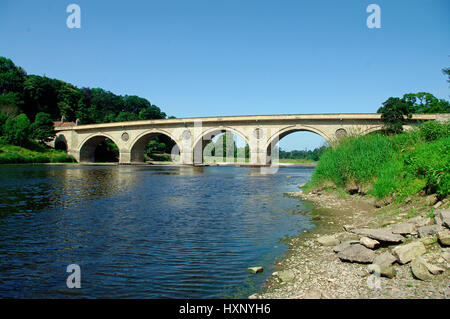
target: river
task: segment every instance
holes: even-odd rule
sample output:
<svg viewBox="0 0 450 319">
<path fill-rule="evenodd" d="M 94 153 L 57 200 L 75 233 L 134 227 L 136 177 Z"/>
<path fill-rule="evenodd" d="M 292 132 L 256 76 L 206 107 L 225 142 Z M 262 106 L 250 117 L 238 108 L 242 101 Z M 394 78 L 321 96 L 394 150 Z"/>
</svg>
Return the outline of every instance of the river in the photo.
<svg viewBox="0 0 450 319">
<path fill-rule="evenodd" d="M 261 174 L 259 168 L 233 167 L 118 166 L 57 165 L 2 165 L 0 169 L 0 298 L 242 298 L 259 291 L 274 269 L 274 263 L 285 254 L 288 248 L 282 240 L 313 227 L 310 216 L 311 206 L 297 199 L 286 197 L 283 192 L 298 191 L 298 185 L 308 180 L 314 169 L 306 167 L 283 167 L 274 175 Z M 71 264 L 78 264 L 81 270 L 81 288 L 69 289 L 66 284 L 67 268 Z M 250 266 L 264 266 L 264 273 L 251 274 L 246 271 Z"/>
</svg>

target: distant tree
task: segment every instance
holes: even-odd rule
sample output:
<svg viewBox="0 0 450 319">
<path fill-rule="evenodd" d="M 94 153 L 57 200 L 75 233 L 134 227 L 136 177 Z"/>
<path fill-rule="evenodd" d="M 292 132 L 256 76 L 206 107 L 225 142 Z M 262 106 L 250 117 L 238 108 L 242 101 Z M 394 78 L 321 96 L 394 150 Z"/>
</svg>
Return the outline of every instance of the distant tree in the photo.
<svg viewBox="0 0 450 319">
<path fill-rule="evenodd" d="M 413 112 L 413 108 L 411 103 L 404 101 L 403 99 L 390 97 L 389 99 L 384 102 L 382 107 L 377 110 L 377 113 L 381 113 L 381 119 L 384 124 L 384 128 L 386 132 L 397 134 L 403 131 L 403 125 L 406 124 L 406 118 L 411 118 Z"/>
<path fill-rule="evenodd" d="M 51 120 L 50 115 L 46 113 L 41 112 L 36 115 L 35 120 L 30 127 L 31 133 L 31 137 L 37 140 L 42 143 L 43 142 L 48 142 L 52 140 L 55 136 L 54 126 L 54 122 Z"/>
<path fill-rule="evenodd" d="M 3 136 L 4 128 L 4 124 L 5 126 L 7 119 L 8 121 L 8 117 L 5 113 L 1 112 L 0 113 L 0 137 Z"/>
<path fill-rule="evenodd" d="M 420 92 L 416 93 L 405 94 L 402 99 L 402 100 L 408 104 L 412 107 L 412 113 L 446 113 L 450 112 L 450 103 L 445 100 L 436 98 L 435 96 L 430 93 L 424 92 Z"/>
<path fill-rule="evenodd" d="M 15 65 L 12 60 L 8 59 L 4 57 L 0 57 L 0 94 L 5 94 L 11 92 L 22 93 L 24 85 L 24 81 L 26 77 L 26 72 L 22 68 Z"/>
<path fill-rule="evenodd" d="M 3 133 L 3 138 L 6 143 L 20 146 L 24 146 L 27 143 L 30 129 L 30 121 L 24 113 L 14 118 L 11 118 L 7 120 L 4 126 Z"/>
<path fill-rule="evenodd" d="M 146 107 L 139 112 L 139 119 L 143 120 L 158 119 L 162 119 L 166 118 L 166 114 L 163 112 L 162 112 L 160 108 L 154 105 L 152 105 Z"/>
<path fill-rule="evenodd" d="M 121 112 L 116 116 L 115 121 L 116 122 L 133 121 L 139 120 L 139 116 L 137 114 L 130 112 Z"/>
</svg>

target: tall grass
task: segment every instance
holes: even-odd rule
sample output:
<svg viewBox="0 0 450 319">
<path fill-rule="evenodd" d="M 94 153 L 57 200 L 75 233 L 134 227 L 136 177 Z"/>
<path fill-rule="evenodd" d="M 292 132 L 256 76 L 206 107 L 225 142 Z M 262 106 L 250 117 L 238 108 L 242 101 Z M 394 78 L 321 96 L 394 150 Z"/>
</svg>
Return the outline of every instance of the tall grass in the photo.
<svg viewBox="0 0 450 319">
<path fill-rule="evenodd" d="M 448 196 L 450 184 L 450 127 L 449 123 L 426 122 L 417 129 L 392 136 L 388 136 L 380 134 L 373 134 L 356 137 L 350 137 L 346 139 L 333 149 L 327 150 L 321 157 L 318 165 L 309 183 L 303 188 L 307 191 L 332 183 L 338 188 L 345 188 L 350 185 L 355 185 L 377 198 L 385 198 L 391 195 L 400 200 L 408 196 L 424 191 L 428 193 L 435 193 L 442 198 Z"/>
<path fill-rule="evenodd" d="M 34 147 L 33 150 L 26 148 L 5 144 L 0 144 L 0 164 L 7 164 L 30 163 L 48 163 L 75 162 L 74 158 L 64 152 L 51 149 L 44 148 L 38 148 Z"/>
</svg>

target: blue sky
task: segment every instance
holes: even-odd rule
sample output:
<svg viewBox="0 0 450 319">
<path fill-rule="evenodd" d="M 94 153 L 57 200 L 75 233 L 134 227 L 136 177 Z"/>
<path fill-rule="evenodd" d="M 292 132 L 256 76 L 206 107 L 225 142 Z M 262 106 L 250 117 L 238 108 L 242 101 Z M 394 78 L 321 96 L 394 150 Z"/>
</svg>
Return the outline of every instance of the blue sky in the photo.
<svg viewBox="0 0 450 319">
<path fill-rule="evenodd" d="M 140 95 L 162 108 L 167 114 L 182 117 L 226 115 L 373 112 L 390 96 L 401 96 L 405 93 L 427 91 L 440 98 L 449 99 L 450 89 L 440 69 L 450 66 L 450 0 L 370 1 L 349 0 L 337 1 L 251 1 L 247 0 L 207 1 L 80 1 L 42 0 L 38 1 L 2 0 L 0 4 L 0 55 L 10 58 L 29 73 L 43 75 L 64 80 L 80 87 L 101 87 L 117 94 Z M 381 7 L 381 29 L 370 29 L 365 25 L 368 14 L 365 9 L 372 2 Z M 71 2 L 81 6 L 81 29 L 68 29 L 66 8 Z M 292 134 L 286 140 L 293 139 L 285 148 L 305 148 L 296 144 Z M 308 137 L 307 147 L 322 140 Z"/>
</svg>

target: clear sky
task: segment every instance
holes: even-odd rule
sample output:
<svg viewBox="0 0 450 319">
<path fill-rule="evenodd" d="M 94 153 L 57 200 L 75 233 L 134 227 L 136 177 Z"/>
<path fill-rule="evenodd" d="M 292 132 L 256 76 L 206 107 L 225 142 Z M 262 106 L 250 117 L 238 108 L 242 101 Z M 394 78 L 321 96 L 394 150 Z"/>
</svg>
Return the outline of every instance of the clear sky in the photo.
<svg viewBox="0 0 450 319">
<path fill-rule="evenodd" d="M 146 98 L 168 114 L 178 117 L 266 114 L 374 112 L 389 96 L 401 96 L 406 93 L 424 91 L 429 92 L 440 98 L 449 99 L 450 88 L 440 69 L 450 66 L 450 0 L 416 0 L 362 1 L 358 0 L 324 1 L 183 0 L 145 1 L 42 0 L 38 1 L 0 0 L 0 55 L 10 58 L 30 74 L 37 74 L 60 79 L 81 87 L 100 87 L 118 94 L 138 95 Z M 367 6 L 373 2 L 381 7 L 381 29 L 370 29 L 366 26 Z M 66 7 L 73 2 L 81 7 L 81 29 L 68 29 Z"/>
</svg>

